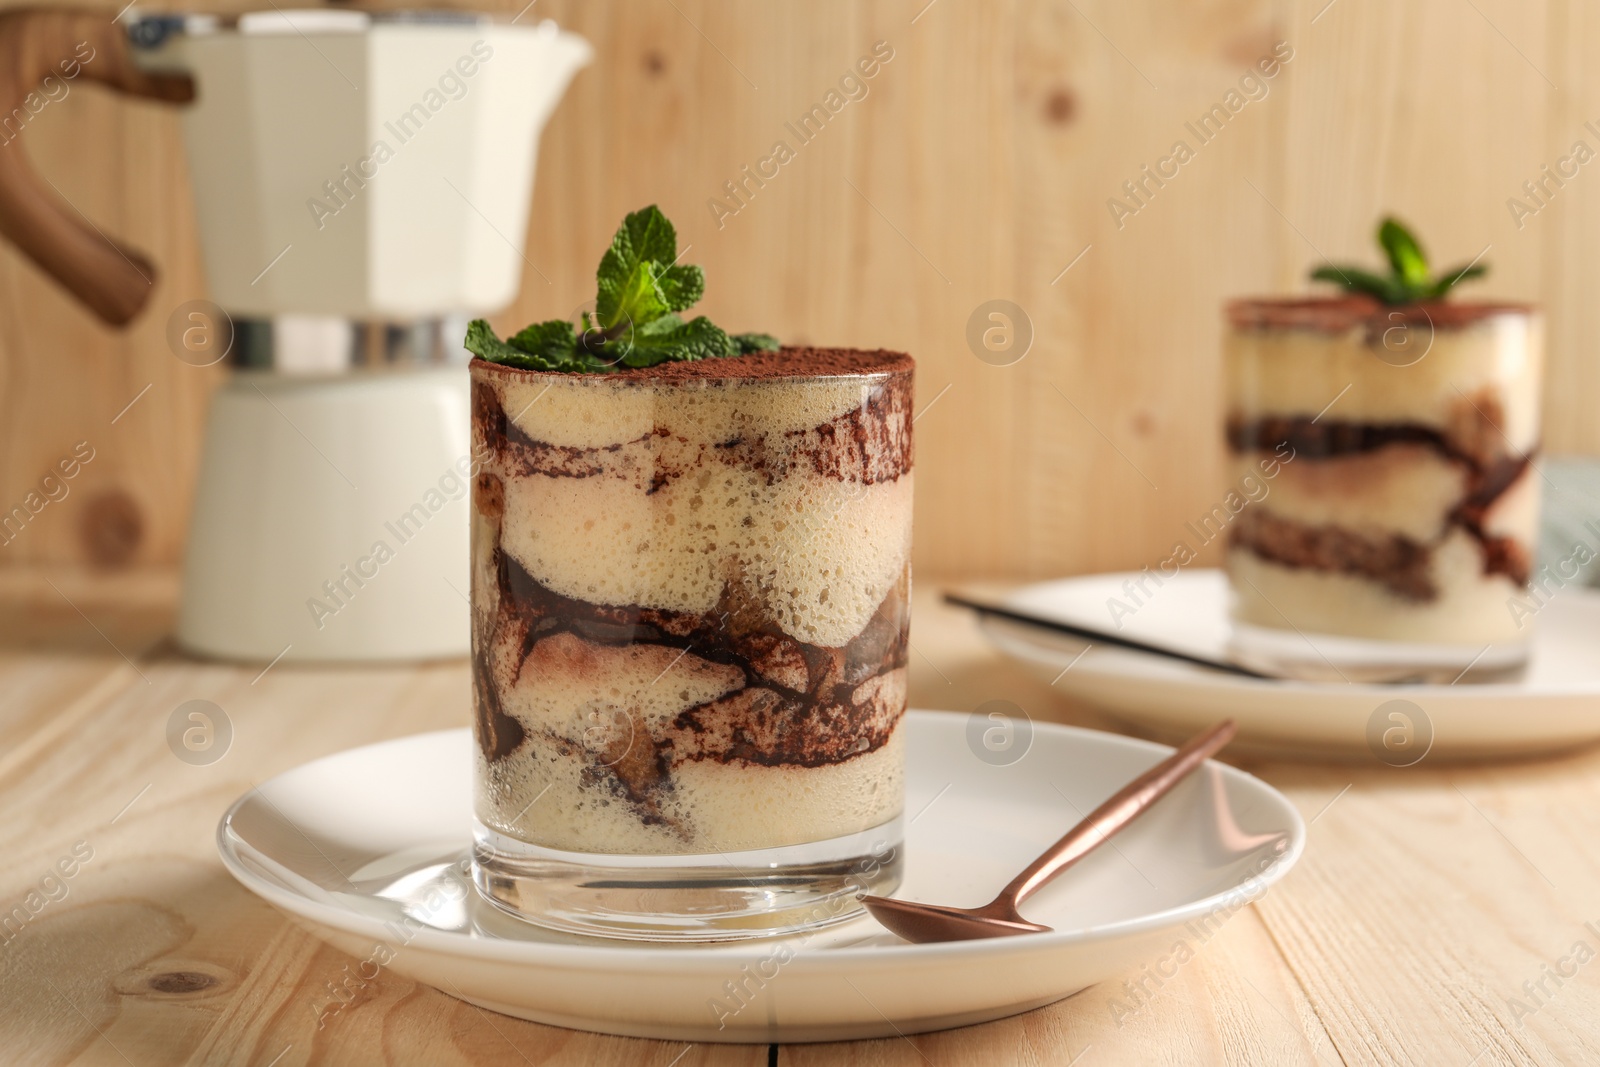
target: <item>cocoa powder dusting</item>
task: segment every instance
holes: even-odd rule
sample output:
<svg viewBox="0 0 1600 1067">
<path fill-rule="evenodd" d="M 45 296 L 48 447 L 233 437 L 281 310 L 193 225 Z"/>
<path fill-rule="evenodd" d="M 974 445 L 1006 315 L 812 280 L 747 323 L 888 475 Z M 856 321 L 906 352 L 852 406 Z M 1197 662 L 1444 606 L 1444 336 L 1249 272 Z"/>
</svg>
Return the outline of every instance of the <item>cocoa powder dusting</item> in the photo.
<svg viewBox="0 0 1600 1067">
<path fill-rule="evenodd" d="M 493 363 L 476 358 L 472 362 L 473 369 L 490 370 L 510 376 L 558 377 L 587 381 L 632 381 L 645 382 L 703 380 L 759 380 L 866 375 L 911 375 L 915 363 L 909 355 L 892 351 L 790 346 L 767 352 L 757 352 L 739 356 L 686 361 L 673 361 L 646 368 L 622 368 L 601 374 L 583 374 L 532 370 Z"/>
<path fill-rule="evenodd" d="M 1509 302 L 1427 301 L 1403 305 L 1385 305 L 1373 298 L 1357 294 L 1337 297 L 1273 298 L 1241 298 L 1226 304 L 1226 318 L 1233 329 L 1242 331 L 1297 330 L 1339 335 L 1360 328 L 1369 344 L 1379 343 L 1385 331 L 1398 326 L 1419 329 L 1462 329 L 1501 315 L 1533 315 L 1533 305 Z"/>
</svg>

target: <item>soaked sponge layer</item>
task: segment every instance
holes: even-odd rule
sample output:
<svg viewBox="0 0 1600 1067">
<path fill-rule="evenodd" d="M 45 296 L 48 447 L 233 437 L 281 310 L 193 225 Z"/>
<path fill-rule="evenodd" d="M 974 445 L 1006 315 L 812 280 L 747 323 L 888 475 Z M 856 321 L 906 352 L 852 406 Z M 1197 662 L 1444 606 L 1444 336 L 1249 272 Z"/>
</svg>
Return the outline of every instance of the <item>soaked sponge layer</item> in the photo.
<svg viewBox="0 0 1600 1067">
<path fill-rule="evenodd" d="M 904 570 L 910 552 L 913 478 L 909 469 L 894 476 L 882 453 L 904 447 L 880 436 L 893 422 L 870 410 L 882 381 L 849 378 L 832 380 L 595 386 L 592 381 L 555 381 L 522 400 L 532 383 L 505 390 L 501 403 L 524 437 L 534 444 L 524 471 L 507 471 L 502 545 L 537 581 L 564 595 L 594 603 L 702 613 L 714 610 L 732 583 L 786 634 L 808 643 L 838 648 L 860 632 Z"/>
</svg>

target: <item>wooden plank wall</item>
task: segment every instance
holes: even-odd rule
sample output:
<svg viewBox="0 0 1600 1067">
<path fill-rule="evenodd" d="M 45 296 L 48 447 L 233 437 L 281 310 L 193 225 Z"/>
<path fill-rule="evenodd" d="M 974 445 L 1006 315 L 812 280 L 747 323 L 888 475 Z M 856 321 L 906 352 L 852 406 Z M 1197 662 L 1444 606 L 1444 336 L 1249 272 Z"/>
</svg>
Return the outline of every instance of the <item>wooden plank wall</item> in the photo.
<svg viewBox="0 0 1600 1067">
<path fill-rule="evenodd" d="M 1600 150 L 1584 122 L 1600 118 L 1600 75 L 1584 62 L 1600 38 L 1600 18 L 1578 0 L 1345 0 L 1160 2 L 1156 0 L 794 0 L 760 5 L 723 0 L 540 0 L 523 18 L 550 17 L 594 42 L 599 61 L 579 77 L 543 139 L 528 256 L 551 281 L 530 274 L 502 327 L 566 313 L 592 294 L 593 263 L 623 212 L 655 200 L 675 221 L 711 280 L 704 311 L 733 328 L 769 330 L 789 339 L 909 349 L 920 360 L 917 555 L 923 573 L 1028 576 L 1136 566 L 1161 558 L 1181 527 L 1218 497 L 1219 302 L 1236 293 L 1295 290 L 1320 256 L 1368 257 L 1373 220 L 1389 209 L 1416 223 L 1439 260 L 1486 259 L 1495 269 L 1482 293 L 1541 301 L 1549 310 L 1548 448 L 1600 452 L 1600 370 L 1591 354 L 1600 307 L 1589 295 L 1600 279 L 1600 166 L 1583 169 L 1534 215 L 1515 220 L 1506 203 L 1581 138 Z M 147 314 L 121 335 L 97 326 L 11 249 L 0 249 L 0 504 L 9 509 L 79 440 L 92 442 L 97 459 L 17 540 L 0 547 L 0 563 L 84 561 L 167 566 L 180 558 L 208 391 L 218 375 L 175 360 L 163 339 L 169 312 L 204 291 L 178 125 L 171 113 L 79 84 L 2 151 L 26 150 L 64 194 L 106 232 L 150 253 L 163 269 Z M 759 158 L 879 40 L 894 52 L 868 88 L 735 214 L 717 220 L 707 202 Z M 1009 367 L 980 362 L 965 339 L 973 309 L 994 298 L 1022 306 L 1035 332 L 1030 352 Z M 1188 129 L 1275 49 L 1292 56 L 1206 144 Z M 1133 213 L 1115 218 L 1107 202 L 1184 140 L 1194 154 Z"/>
</svg>

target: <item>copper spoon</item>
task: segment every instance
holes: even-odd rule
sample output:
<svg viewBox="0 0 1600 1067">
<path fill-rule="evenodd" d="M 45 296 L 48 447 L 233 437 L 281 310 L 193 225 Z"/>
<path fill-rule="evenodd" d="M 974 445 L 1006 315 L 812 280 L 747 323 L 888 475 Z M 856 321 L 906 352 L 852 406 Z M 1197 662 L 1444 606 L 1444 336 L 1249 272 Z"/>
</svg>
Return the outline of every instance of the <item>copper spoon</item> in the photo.
<svg viewBox="0 0 1600 1067">
<path fill-rule="evenodd" d="M 974 909 L 916 903 L 868 895 L 861 898 L 869 912 L 887 929 L 913 944 L 1050 932 L 1050 927 L 1025 920 L 1017 910 L 1023 901 L 1138 817 L 1233 738 L 1236 728 L 1232 719 L 1223 721 L 1188 742 L 1171 756 L 1138 777 L 1088 815 L 1027 867 L 988 904 Z"/>
</svg>

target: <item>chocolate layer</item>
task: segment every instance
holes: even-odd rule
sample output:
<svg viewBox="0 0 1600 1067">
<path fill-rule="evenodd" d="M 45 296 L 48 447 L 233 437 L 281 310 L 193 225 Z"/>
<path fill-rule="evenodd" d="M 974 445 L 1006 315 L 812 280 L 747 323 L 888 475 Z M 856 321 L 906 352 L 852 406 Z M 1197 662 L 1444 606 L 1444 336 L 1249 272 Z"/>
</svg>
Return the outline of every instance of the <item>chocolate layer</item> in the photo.
<svg viewBox="0 0 1600 1067">
<path fill-rule="evenodd" d="M 1260 558 L 1284 566 L 1360 576 L 1380 583 L 1402 599 L 1427 603 L 1439 595 L 1431 576 L 1435 547 L 1401 535 L 1373 537 L 1335 525 L 1313 526 L 1285 519 L 1263 509 L 1252 509 L 1240 515 L 1230 530 L 1230 546 L 1251 551 Z M 1483 549 L 1485 576 L 1502 575 L 1518 585 L 1526 585 L 1532 568 L 1528 549 L 1514 538 L 1487 535 L 1479 528 L 1466 527 Z"/>
<path fill-rule="evenodd" d="M 589 646 L 658 645 L 738 669 L 744 684 L 728 696 L 681 712 L 657 747 L 672 748 L 675 757 L 776 765 L 818 766 L 881 747 L 894 723 L 877 722 L 863 703 L 863 683 L 906 665 L 909 618 L 906 581 L 891 591 L 863 631 L 842 648 L 826 648 L 797 641 L 754 612 L 732 584 L 714 612 L 695 614 L 631 606 L 600 605 L 562 596 L 535 580 L 503 550 L 497 557 L 502 626 L 512 626 L 522 637 L 523 662 L 537 644 L 559 634 L 570 634 Z M 732 726 L 718 722 L 718 715 L 737 709 Z"/>
<path fill-rule="evenodd" d="M 1503 575 L 1519 585 L 1526 584 L 1532 568 L 1528 547 L 1513 539 L 1488 533 L 1483 522 L 1492 506 L 1527 474 L 1532 456 L 1505 454 L 1503 447 L 1489 451 L 1480 434 L 1448 434 L 1430 426 L 1408 423 L 1373 424 L 1315 420 L 1303 417 L 1268 417 L 1252 421 L 1230 420 L 1225 431 L 1230 449 L 1237 453 L 1274 450 L 1287 443 L 1294 451 L 1295 462 L 1317 461 L 1370 452 L 1398 444 L 1426 446 L 1466 471 L 1466 493 L 1447 513 L 1438 539 L 1430 545 L 1398 535 L 1378 539 L 1336 526 L 1309 526 L 1255 510 L 1232 528 L 1230 543 L 1280 565 L 1355 574 L 1380 582 L 1400 596 L 1421 602 L 1438 596 L 1430 577 L 1433 549 L 1456 526 L 1466 531 L 1481 546 L 1484 576 Z"/>
<path fill-rule="evenodd" d="M 1230 529 L 1230 547 L 1247 549 L 1263 559 L 1283 566 L 1354 575 L 1380 583 L 1398 596 L 1411 601 L 1429 601 L 1438 595 L 1431 578 L 1432 548 L 1400 534 L 1376 539 L 1338 526 L 1311 526 L 1279 517 L 1264 509 L 1250 508 L 1239 514 Z"/>
<path fill-rule="evenodd" d="M 1272 451 L 1282 444 L 1289 444 L 1297 458 L 1329 458 L 1376 451 L 1394 444 L 1417 444 L 1432 448 L 1447 458 L 1476 464 L 1477 460 L 1458 449 L 1443 431 L 1425 425 L 1410 423 L 1364 423 L 1314 420 L 1310 418 L 1269 416 L 1255 420 L 1230 419 L 1225 430 L 1228 446 L 1235 452 Z"/>
<path fill-rule="evenodd" d="M 699 614 L 594 604 L 557 594 L 531 577 L 511 556 L 497 549 L 498 614 L 486 639 L 474 648 L 479 744 L 490 763 L 512 754 L 527 738 L 522 724 L 502 711 L 500 693 L 513 688 L 524 671 L 570 673 L 582 677 L 595 673 L 588 659 L 596 648 L 658 646 L 736 669 L 743 682 L 716 699 L 685 709 L 662 728 L 630 723 L 618 753 L 605 748 L 582 751 L 554 733 L 544 738 L 569 757 L 588 760 L 587 776 L 637 807 L 646 822 L 659 816 L 659 794 L 672 788 L 672 767 L 687 761 L 806 767 L 837 764 L 885 745 L 903 713 L 903 694 L 887 677 L 906 666 L 909 628 L 908 579 L 890 592 L 863 631 L 842 648 L 825 648 L 797 641 L 754 612 L 733 582 L 715 611 Z"/>
<path fill-rule="evenodd" d="M 1511 537 L 1490 534 L 1485 527 L 1486 516 L 1496 501 L 1527 475 L 1532 463 L 1532 456 L 1503 458 L 1485 468 L 1477 470 L 1470 482 L 1468 493 L 1450 514 L 1450 523 L 1464 529 L 1478 542 L 1484 553 L 1484 575 L 1503 575 L 1519 586 L 1526 586 L 1530 579 L 1532 559 L 1530 547 Z"/>
</svg>

